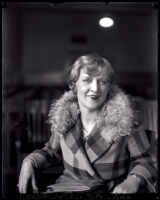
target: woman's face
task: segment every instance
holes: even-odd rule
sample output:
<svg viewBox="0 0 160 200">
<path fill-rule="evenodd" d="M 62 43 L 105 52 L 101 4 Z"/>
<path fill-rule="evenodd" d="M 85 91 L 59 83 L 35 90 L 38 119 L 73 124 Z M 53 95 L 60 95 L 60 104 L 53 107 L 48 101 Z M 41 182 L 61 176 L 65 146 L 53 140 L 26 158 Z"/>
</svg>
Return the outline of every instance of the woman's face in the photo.
<svg viewBox="0 0 160 200">
<path fill-rule="evenodd" d="M 104 102 L 108 93 L 109 87 L 106 77 L 107 77 L 107 73 L 106 68 L 101 68 L 99 74 L 94 76 L 91 76 L 88 74 L 86 69 L 81 69 L 79 78 L 76 83 L 77 95 L 78 100 L 80 109 L 86 109 L 89 111 L 98 111 Z"/>
</svg>

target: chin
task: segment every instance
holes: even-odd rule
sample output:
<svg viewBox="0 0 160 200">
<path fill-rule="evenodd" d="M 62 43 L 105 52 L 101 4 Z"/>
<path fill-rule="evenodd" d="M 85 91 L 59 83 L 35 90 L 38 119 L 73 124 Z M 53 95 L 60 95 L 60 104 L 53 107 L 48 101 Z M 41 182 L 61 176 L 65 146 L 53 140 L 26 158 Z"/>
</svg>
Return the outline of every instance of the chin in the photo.
<svg viewBox="0 0 160 200">
<path fill-rule="evenodd" d="M 94 105 L 92 106 L 88 106 L 88 109 L 91 110 L 99 110 L 101 106 L 102 105 Z"/>
</svg>

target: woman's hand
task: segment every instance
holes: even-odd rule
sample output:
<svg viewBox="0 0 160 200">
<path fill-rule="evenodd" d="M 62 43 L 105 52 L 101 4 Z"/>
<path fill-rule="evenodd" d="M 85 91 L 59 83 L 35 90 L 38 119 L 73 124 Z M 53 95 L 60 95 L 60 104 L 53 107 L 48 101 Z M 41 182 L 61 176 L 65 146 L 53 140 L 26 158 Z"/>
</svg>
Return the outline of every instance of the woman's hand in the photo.
<svg viewBox="0 0 160 200">
<path fill-rule="evenodd" d="M 20 173 L 18 187 L 19 187 L 19 191 L 22 195 L 23 194 L 27 193 L 27 189 L 29 181 L 31 180 L 32 189 L 37 191 L 38 189 L 35 177 L 35 174 L 33 166 L 30 160 L 25 160 L 27 161 L 23 162 Z"/>
<path fill-rule="evenodd" d="M 131 174 L 129 177 L 120 184 L 115 187 L 112 193 L 134 193 L 138 192 L 139 187 L 141 180 L 140 178 L 132 176 Z"/>
</svg>

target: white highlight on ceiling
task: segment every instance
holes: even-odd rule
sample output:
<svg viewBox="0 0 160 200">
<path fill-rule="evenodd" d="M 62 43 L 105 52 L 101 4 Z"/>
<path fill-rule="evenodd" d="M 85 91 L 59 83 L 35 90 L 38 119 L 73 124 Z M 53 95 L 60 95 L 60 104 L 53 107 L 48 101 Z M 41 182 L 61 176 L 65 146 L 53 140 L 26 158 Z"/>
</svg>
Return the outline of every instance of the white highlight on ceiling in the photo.
<svg viewBox="0 0 160 200">
<path fill-rule="evenodd" d="M 101 27 L 105 27 L 106 28 L 110 27 L 114 25 L 114 22 L 112 18 L 108 17 L 104 17 L 99 20 L 99 24 Z"/>
</svg>

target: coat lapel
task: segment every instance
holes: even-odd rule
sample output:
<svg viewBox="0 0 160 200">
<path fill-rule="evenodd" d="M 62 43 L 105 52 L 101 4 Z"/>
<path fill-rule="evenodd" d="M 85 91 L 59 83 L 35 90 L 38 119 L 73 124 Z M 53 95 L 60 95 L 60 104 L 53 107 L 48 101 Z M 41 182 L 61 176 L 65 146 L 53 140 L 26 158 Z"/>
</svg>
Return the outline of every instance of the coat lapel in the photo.
<svg viewBox="0 0 160 200">
<path fill-rule="evenodd" d="M 76 125 L 70 129 L 70 131 L 64 137 L 64 141 L 65 139 L 66 144 L 72 152 L 79 163 L 76 163 L 76 167 L 78 167 L 78 166 L 89 173 L 92 177 L 98 178 L 98 176 L 92 166 L 91 167 L 90 159 L 84 148 L 84 145 L 82 137 L 82 127 L 81 120 L 78 118 Z"/>
<path fill-rule="evenodd" d="M 102 154 L 108 150 L 112 143 L 112 142 L 107 141 L 103 136 L 101 129 L 101 128 L 96 125 L 95 126 L 91 132 L 88 138 L 84 144 L 82 137 L 83 133 L 82 132 L 82 126 L 80 118 L 78 118 L 76 125 L 71 128 L 67 135 L 64 136 L 67 145 L 75 156 L 77 156 L 81 155 L 81 159 L 82 163 L 84 160 L 86 164 L 87 161 L 93 162 L 99 158 Z M 87 158 L 88 160 L 85 159 Z"/>
<path fill-rule="evenodd" d="M 65 136 L 64 134 L 64 138 L 68 147 L 69 147 L 73 154 L 76 154 L 79 149 L 80 149 L 83 144 L 82 143 L 82 135 L 81 122 L 79 118 L 77 119 L 77 123 L 72 127 L 71 128 Z"/>
<path fill-rule="evenodd" d="M 101 128 L 97 127 L 97 126 L 96 124 L 89 136 L 87 140 L 86 141 L 85 145 L 85 149 L 90 160 L 90 162 L 93 162 L 99 158 L 102 154 L 108 150 L 109 150 L 110 147 L 113 142 L 114 141 L 107 141 L 103 136 L 103 134 L 101 134 Z"/>
</svg>

